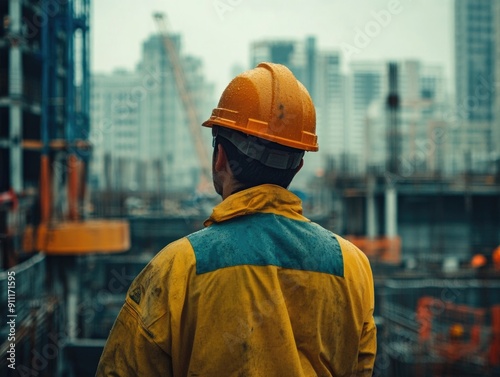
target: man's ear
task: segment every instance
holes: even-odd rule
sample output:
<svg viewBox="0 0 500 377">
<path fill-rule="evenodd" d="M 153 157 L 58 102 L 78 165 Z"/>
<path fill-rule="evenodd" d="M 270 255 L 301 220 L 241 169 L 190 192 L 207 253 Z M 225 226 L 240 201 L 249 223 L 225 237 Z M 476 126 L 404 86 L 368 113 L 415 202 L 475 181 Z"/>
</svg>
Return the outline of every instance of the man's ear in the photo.
<svg viewBox="0 0 500 377">
<path fill-rule="evenodd" d="M 214 169 L 217 173 L 226 169 L 227 161 L 227 157 L 225 152 L 220 142 L 217 146 L 218 149 L 214 165 Z"/>
<path fill-rule="evenodd" d="M 297 173 L 301 170 L 302 166 L 303 168 L 304 161 L 302 158 L 297 168 L 296 174 Z"/>
</svg>

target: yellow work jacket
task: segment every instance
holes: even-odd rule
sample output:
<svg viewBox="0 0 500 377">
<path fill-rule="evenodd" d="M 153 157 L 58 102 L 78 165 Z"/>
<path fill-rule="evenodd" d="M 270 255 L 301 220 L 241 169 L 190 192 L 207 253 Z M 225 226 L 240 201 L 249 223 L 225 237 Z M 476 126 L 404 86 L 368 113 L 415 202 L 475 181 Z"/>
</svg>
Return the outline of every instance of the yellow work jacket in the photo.
<svg viewBox="0 0 500 377">
<path fill-rule="evenodd" d="M 260 376 L 264 377 L 327 376 L 371 376 L 376 352 L 376 330 L 373 317 L 374 295 L 372 272 L 366 256 L 352 244 L 302 216 L 301 202 L 293 193 L 274 185 L 262 185 L 232 194 L 215 208 L 204 229 L 172 243 L 159 252 L 134 281 L 109 336 L 98 367 L 97 376 L 165 376 L 185 377 Z"/>
</svg>

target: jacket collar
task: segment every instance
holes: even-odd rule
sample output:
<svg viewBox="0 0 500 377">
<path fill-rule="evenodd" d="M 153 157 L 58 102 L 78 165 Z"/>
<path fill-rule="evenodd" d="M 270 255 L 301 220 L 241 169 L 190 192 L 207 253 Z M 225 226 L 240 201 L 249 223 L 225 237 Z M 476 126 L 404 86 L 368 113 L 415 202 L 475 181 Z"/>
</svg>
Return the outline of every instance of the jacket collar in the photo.
<svg viewBox="0 0 500 377">
<path fill-rule="evenodd" d="M 231 195 L 214 208 L 212 214 L 204 223 L 205 226 L 209 226 L 215 223 L 223 222 L 232 219 L 236 217 L 258 213 L 271 213 L 284 216 L 295 220 L 304 221 L 310 221 L 302 215 L 302 207 L 301 200 L 295 195 L 289 191 L 279 186 L 270 184 L 264 184 L 241 191 Z"/>
</svg>

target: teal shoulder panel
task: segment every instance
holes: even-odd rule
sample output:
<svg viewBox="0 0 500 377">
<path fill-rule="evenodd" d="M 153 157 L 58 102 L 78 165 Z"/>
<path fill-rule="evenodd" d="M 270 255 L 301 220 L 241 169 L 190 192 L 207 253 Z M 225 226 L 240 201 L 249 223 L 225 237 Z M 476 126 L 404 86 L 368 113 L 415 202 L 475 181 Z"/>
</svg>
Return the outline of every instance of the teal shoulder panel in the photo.
<svg viewBox="0 0 500 377">
<path fill-rule="evenodd" d="M 344 273 L 343 257 L 340 246 L 334 234 L 314 223 L 294 220 L 276 214 L 256 214 L 237 218 L 210 226 L 187 237 L 193 247 L 196 259 L 196 268 L 198 275 L 222 268 L 243 265 L 265 266 L 270 265 L 291 269 L 321 272 L 343 277 Z"/>
</svg>

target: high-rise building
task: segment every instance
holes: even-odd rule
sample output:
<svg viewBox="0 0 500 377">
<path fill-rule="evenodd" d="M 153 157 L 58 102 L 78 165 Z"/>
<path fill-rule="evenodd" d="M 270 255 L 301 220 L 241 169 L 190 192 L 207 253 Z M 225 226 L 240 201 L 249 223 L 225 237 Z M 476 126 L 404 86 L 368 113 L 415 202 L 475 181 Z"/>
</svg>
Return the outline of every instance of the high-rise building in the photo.
<svg viewBox="0 0 500 377">
<path fill-rule="evenodd" d="M 493 128 L 494 157 L 496 160 L 496 170 L 497 174 L 500 174 L 500 86 L 499 82 L 500 78 L 500 1 L 493 1 L 494 5 L 493 14 L 494 20 L 493 24 L 495 28 L 494 40 L 495 46 L 495 74 L 496 86 L 494 87 L 495 91 L 495 104 L 494 106 L 495 110 Z"/>
<path fill-rule="evenodd" d="M 109 133 L 107 140 L 96 153 L 95 172 L 101 182 L 106 182 L 112 177 L 116 177 L 111 186 L 122 189 L 154 190 L 163 192 L 196 189 L 200 176 L 200 162 L 194 146 L 194 136 L 190 130 L 187 113 L 177 87 L 175 73 L 161 36 L 156 35 L 143 42 L 142 57 L 136 71 L 132 73 L 116 72 L 110 75 L 94 75 L 94 107 L 98 110 L 95 114 L 93 135 L 99 138 L 99 126 Z M 201 124 L 202 117 L 206 117 L 214 106 L 213 95 L 213 85 L 205 81 L 201 59 L 182 55 L 180 46 L 181 40 L 179 35 L 170 36 L 180 58 L 187 82 L 188 89 L 194 103 Z M 205 132 L 206 148 L 210 147 L 210 132 Z"/>
<path fill-rule="evenodd" d="M 446 151 L 446 134 L 449 125 L 443 120 L 442 115 L 447 106 L 444 76 L 442 67 L 425 65 L 418 61 L 408 60 L 394 64 L 395 80 L 394 84 L 398 98 L 397 110 L 391 114 L 388 106 L 389 84 L 389 64 L 354 63 L 351 75 L 353 82 L 351 96 L 352 102 L 349 127 L 354 128 L 353 137 L 362 148 L 353 148 L 353 144 L 349 144 L 351 150 L 358 153 L 352 157 L 356 163 L 362 157 L 361 170 L 368 168 L 382 173 L 388 169 L 392 158 L 396 164 L 393 173 L 405 176 L 432 173 L 444 170 Z M 363 138 L 354 138 L 361 133 Z M 397 123 L 391 126 L 390 121 Z"/>
<path fill-rule="evenodd" d="M 317 121 L 317 131 L 320 142 L 320 148 L 319 153 L 315 156 L 317 160 L 316 164 L 324 168 L 326 164 L 341 160 L 342 156 L 345 155 L 348 149 L 346 142 L 347 131 L 345 121 L 345 98 L 344 77 L 341 71 L 341 54 L 337 51 L 319 51 L 315 57 L 315 73 L 314 92 Z"/>
<path fill-rule="evenodd" d="M 492 165 L 490 160 L 491 154 L 495 149 L 493 136 L 495 89 L 495 66 L 494 9 L 496 1 L 468 0 L 455 0 L 455 48 L 456 102 L 456 123 L 452 134 L 454 148 L 453 163 L 456 170 L 476 170 L 486 171 L 490 169 Z"/>
<path fill-rule="evenodd" d="M 445 167 L 444 157 L 447 146 L 445 142 L 445 135 L 448 130 L 448 125 L 441 115 L 447 106 L 444 75 L 442 67 L 425 65 L 418 61 L 410 60 L 399 63 L 400 99 L 400 128 L 399 132 L 400 152 L 400 174 L 425 174 L 441 172 Z"/>
<path fill-rule="evenodd" d="M 143 133 L 140 122 L 140 105 L 148 91 L 143 84 L 149 78 L 143 77 L 138 73 L 121 70 L 117 70 L 110 74 L 95 74 L 92 78 L 91 118 L 92 124 L 91 141 L 94 148 L 92 159 L 90 182 L 94 188 L 103 189 L 138 189 L 138 162 L 141 156 L 140 144 Z"/>
<path fill-rule="evenodd" d="M 347 104 L 347 116 L 345 138 L 346 149 L 341 164 L 341 170 L 359 173 L 364 171 L 368 163 L 385 158 L 382 154 L 385 149 L 385 141 L 381 139 L 381 145 L 374 145 L 366 142 L 376 140 L 375 135 L 379 135 L 386 129 L 378 130 L 374 120 L 380 116 L 380 109 L 377 111 L 377 104 L 384 104 L 384 97 L 387 93 L 387 69 L 385 64 L 381 62 L 367 62 L 352 62 L 349 67 L 348 84 L 346 92 Z"/>
<path fill-rule="evenodd" d="M 291 40 L 263 40 L 252 43 L 251 48 L 251 68 L 255 67 L 259 62 L 271 62 L 287 66 L 302 83 L 310 90 L 311 86 L 307 79 L 309 70 L 307 66 L 309 61 L 307 57 L 306 49 L 312 42 L 303 41 Z"/>
</svg>

